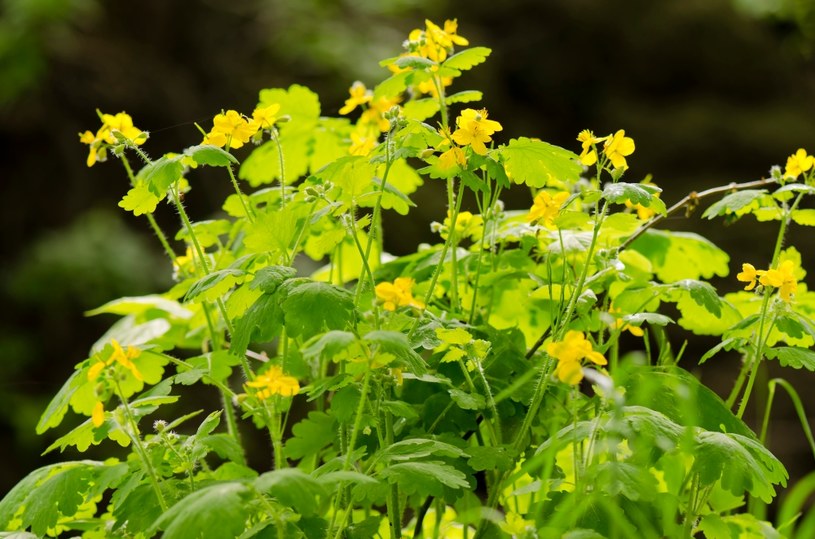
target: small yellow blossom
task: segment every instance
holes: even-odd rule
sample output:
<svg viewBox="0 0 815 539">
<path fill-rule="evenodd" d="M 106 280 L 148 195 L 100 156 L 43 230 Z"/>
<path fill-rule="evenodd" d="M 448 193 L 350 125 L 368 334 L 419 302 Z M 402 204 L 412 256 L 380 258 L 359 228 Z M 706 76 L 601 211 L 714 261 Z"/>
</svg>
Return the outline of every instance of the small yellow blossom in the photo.
<svg viewBox="0 0 815 539">
<path fill-rule="evenodd" d="M 554 373 L 562 382 L 572 385 L 578 384 L 583 377 L 581 361 L 585 359 L 597 365 L 606 365 L 607 361 L 601 353 L 594 351 L 592 345 L 585 337 L 584 332 L 571 330 L 566 333 L 562 341 L 549 343 L 547 347 L 547 353 L 559 362 Z"/>
<path fill-rule="evenodd" d="M 102 401 L 97 401 L 94 406 L 91 417 L 93 426 L 97 428 L 101 426 L 104 422 L 104 405 Z"/>
<path fill-rule="evenodd" d="M 89 168 L 97 162 L 102 162 L 106 160 L 108 147 L 118 142 L 112 131 L 115 131 L 137 145 L 143 144 L 147 139 L 147 133 L 135 127 L 131 118 L 126 112 L 121 112 L 114 115 L 99 113 L 103 124 L 95 134 L 88 130 L 79 134 L 80 143 L 89 145 L 89 152 L 86 163 Z"/>
<path fill-rule="evenodd" d="M 486 110 L 464 109 L 456 120 L 457 129 L 452 135 L 452 139 L 458 144 L 463 146 L 470 145 L 474 152 L 480 155 L 486 155 L 487 151 L 485 143 L 491 142 L 493 134 L 498 131 L 502 131 L 502 127 L 500 123 L 488 119 L 488 114 Z"/>
<path fill-rule="evenodd" d="M 270 129 L 278 119 L 277 115 L 280 110 L 280 105 L 275 103 L 274 103 L 265 107 L 258 107 L 253 112 L 253 117 L 251 122 L 257 130 L 264 129 Z"/>
<path fill-rule="evenodd" d="M 383 133 L 388 131 L 390 127 L 390 122 L 385 114 L 400 102 L 398 98 L 390 98 L 382 97 L 375 100 L 370 101 L 367 109 L 361 115 L 357 125 L 360 129 Z"/>
<path fill-rule="evenodd" d="M 295 395 L 299 392 L 300 388 L 298 381 L 295 377 L 285 375 L 281 367 L 273 364 L 268 370 L 261 374 L 254 380 L 246 383 L 248 387 L 260 389 L 256 394 L 258 398 L 266 400 L 273 395 L 280 395 L 285 397 L 289 397 Z"/>
<path fill-rule="evenodd" d="M 760 284 L 767 286 L 772 286 L 779 289 L 779 294 L 784 302 L 790 302 L 797 289 L 797 280 L 794 275 L 794 263 L 790 260 L 785 260 L 775 269 L 767 270 L 759 279 Z"/>
<path fill-rule="evenodd" d="M 217 114 L 213 120 L 213 129 L 205 136 L 204 143 L 222 147 L 227 146 L 232 149 L 237 149 L 248 143 L 251 138 L 257 131 L 258 127 L 249 123 L 250 122 L 235 110 L 229 110 L 224 113 Z"/>
<path fill-rule="evenodd" d="M 606 140 L 608 137 L 596 137 L 591 130 L 586 129 L 580 132 L 577 139 L 582 144 L 582 151 L 579 157 L 581 163 L 586 166 L 591 166 L 595 164 L 597 160 L 597 154 L 595 149 L 595 145 Z"/>
<path fill-rule="evenodd" d="M 367 89 L 363 83 L 359 81 L 355 81 L 349 89 L 350 97 L 345 100 L 345 105 L 338 111 L 342 116 L 350 113 L 358 106 L 371 102 L 373 95 L 371 91 Z"/>
<path fill-rule="evenodd" d="M 113 348 L 113 351 L 107 360 L 103 360 L 95 363 L 89 368 L 87 375 L 89 381 L 93 381 L 97 379 L 103 370 L 115 362 L 120 364 L 131 372 L 134 377 L 139 381 L 143 381 L 142 374 L 131 360 L 136 358 L 141 354 L 141 350 L 133 346 L 128 346 L 125 351 L 116 339 L 112 339 L 110 344 Z"/>
<path fill-rule="evenodd" d="M 765 272 L 764 270 L 756 270 L 752 264 L 746 263 L 742 263 L 742 271 L 736 275 L 737 281 L 748 283 L 743 290 L 752 290 L 756 287 L 758 280 Z"/>
<path fill-rule="evenodd" d="M 438 168 L 444 171 L 449 171 L 456 167 L 466 167 L 467 163 L 467 159 L 464 151 L 459 146 L 454 146 L 439 155 L 437 163 Z"/>
<path fill-rule="evenodd" d="M 785 177 L 792 178 L 796 178 L 803 173 L 811 169 L 815 163 L 815 157 L 808 155 L 805 149 L 801 148 L 788 157 L 785 169 Z"/>
<path fill-rule="evenodd" d="M 570 197 L 569 192 L 559 192 L 552 196 L 548 191 L 541 191 L 536 196 L 533 202 L 533 205 L 527 217 L 527 222 L 534 223 L 542 222 L 547 228 L 554 229 L 555 227 L 554 220 L 560 212 L 562 204 Z"/>
<path fill-rule="evenodd" d="M 474 240 L 481 237 L 483 226 L 483 218 L 479 215 L 475 215 L 468 211 L 460 211 L 457 216 L 454 229 L 456 234 L 459 239 L 468 237 Z M 451 224 L 450 213 L 448 209 L 447 216 L 440 227 L 437 222 L 433 224 L 438 230 L 442 238 L 447 239 Z"/>
<path fill-rule="evenodd" d="M 513 512 L 509 512 L 505 517 L 505 521 L 500 524 L 501 530 L 514 537 L 517 536 L 522 536 L 529 529 L 534 529 L 534 522 L 523 518 L 520 514 Z"/>
<path fill-rule="evenodd" d="M 393 283 L 385 282 L 376 285 L 375 290 L 377 298 L 383 301 L 383 309 L 391 311 L 395 311 L 397 307 L 408 306 L 420 309 L 425 307 L 423 302 L 413 297 L 412 293 L 412 289 L 415 283 L 414 279 L 407 277 L 400 277 L 395 279 Z"/>
<path fill-rule="evenodd" d="M 618 130 L 614 135 L 606 138 L 603 151 L 615 168 L 627 168 L 627 162 L 625 158 L 630 155 L 635 151 L 635 147 L 634 140 L 629 137 L 625 137 L 625 130 Z"/>
<path fill-rule="evenodd" d="M 630 325 L 632 324 L 626 324 L 622 318 L 616 318 L 616 317 L 617 314 L 620 313 L 620 309 L 612 306 L 609 310 L 609 314 L 614 315 L 616 319 L 615 324 L 615 329 L 619 329 L 622 331 L 629 331 L 633 335 L 637 337 L 644 337 L 644 332 L 641 327 Z"/>
</svg>

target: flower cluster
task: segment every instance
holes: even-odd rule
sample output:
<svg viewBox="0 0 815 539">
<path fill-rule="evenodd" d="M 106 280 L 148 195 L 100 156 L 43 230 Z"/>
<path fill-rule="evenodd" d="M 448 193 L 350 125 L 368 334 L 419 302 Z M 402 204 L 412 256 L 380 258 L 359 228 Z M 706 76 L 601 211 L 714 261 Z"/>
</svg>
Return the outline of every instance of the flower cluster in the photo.
<svg viewBox="0 0 815 539">
<path fill-rule="evenodd" d="M 546 191 L 540 191 L 533 200 L 533 205 L 527 216 L 527 221 L 533 224 L 541 222 L 549 229 L 555 229 L 554 219 L 559 215 L 562 206 L 570 196 L 568 192 L 559 192 L 552 195 Z"/>
<path fill-rule="evenodd" d="M 601 353 L 594 351 L 592 345 L 585 337 L 584 332 L 571 330 L 566 333 L 562 341 L 549 343 L 547 347 L 547 353 L 558 361 L 554 374 L 563 382 L 572 385 L 579 383 L 583 377 L 581 361 L 585 359 L 597 365 L 607 365 L 607 360 Z"/>
<path fill-rule="evenodd" d="M 779 294 L 782 300 L 789 303 L 792 299 L 797 290 L 798 283 L 794 274 L 795 266 L 791 260 L 784 260 L 776 269 L 758 270 L 751 264 L 747 263 L 742 264 L 742 271 L 737 276 L 737 280 L 746 283 L 745 290 L 752 290 L 759 284 L 763 286 L 771 286 L 779 289 Z"/>
<path fill-rule="evenodd" d="M 626 157 L 632 154 L 635 150 L 635 144 L 633 139 L 625 136 L 625 130 L 618 130 L 615 134 L 602 137 L 596 137 L 591 130 L 584 130 L 579 133 L 577 140 L 582 144 L 582 150 L 579 159 L 584 166 L 593 166 L 597 161 L 598 157 L 596 147 L 598 144 L 603 143 L 603 147 L 602 152 L 615 169 L 624 169 L 628 167 Z"/>
<path fill-rule="evenodd" d="M 349 97 L 345 101 L 344 106 L 338 111 L 342 115 L 347 115 L 359 107 L 364 109 L 357 122 L 354 130 L 351 134 L 351 146 L 349 150 L 350 155 L 366 156 L 375 146 L 381 133 L 387 132 L 390 128 L 389 111 L 399 103 L 399 99 L 382 97 L 374 98 L 373 92 L 367 88 L 361 81 L 355 81 L 349 89 Z"/>
<path fill-rule="evenodd" d="M 299 392 L 300 388 L 298 381 L 295 377 L 284 374 L 281 366 L 273 365 L 266 371 L 255 378 L 255 380 L 247 382 L 246 386 L 257 389 L 256 396 L 260 399 L 264 400 L 269 398 L 273 395 L 280 395 L 285 397 L 289 397 L 295 395 Z"/>
<path fill-rule="evenodd" d="M 377 298 L 383 301 L 384 310 L 395 311 L 397 307 L 408 306 L 420 309 L 425 307 L 423 302 L 413 297 L 412 293 L 412 289 L 415 283 L 414 279 L 406 277 L 399 277 L 394 280 L 393 283 L 387 282 L 376 284 L 375 291 Z"/>
<path fill-rule="evenodd" d="M 238 149 L 265 130 L 270 130 L 280 118 L 277 116 L 280 110 L 280 104 L 269 104 L 255 109 L 251 118 L 247 118 L 234 110 L 228 110 L 215 116 L 213 120 L 213 127 L 204 137 L 203 144 L 208 144 L 223 148 Z"/>
<path fill-rule="evenodd" d="M 141 350 L 133 346 L 128 346 L 125 350 L 116 339 L 112 339 L 110 344 L 114 350 L 106 360 L 100 360 L 92 364 L 87 373 L 88 381 L 93 382 L 97 380 L 105 369 L 115 364 L 120 365 L 129 371 L 133 377 L 140 381 L 143 381 L 143 376 L 132 360 L 140 356 Z M 95 404 L 92 413 L 92 422 L 95 428 L 101 426 L 104 421 L 104 403 L 100 398 Z"/>
<path fill-rule="evenodd" d="M 442 28 L 429 20 L 425 20 L 425 30 L 415 29 L 410 32 L 406 46 L 409 52 L 431 60 L 435 62 L 443 62 L 453 50 L 454 45 L 466 46 L 470 43 L 465 37 L 457 35 L 457 19 L 445 21 Z"/>
<path fill-rule="evenodd" d="M 134 126 L 131 116 L 123 111 L 114 115 L 99 113 L 102 125 L 95 134 L 88 130 L 79 134 L 80 142 L 89 145 L 89 152 L 86 162 L 87 166 L 91 167 L 97 162 L 106 161 L 108 148 L 118 143 L 115 133 L 129 140 L 134 144 L 141 145 L 147 140 L 148 134 Z"/>
</svg>

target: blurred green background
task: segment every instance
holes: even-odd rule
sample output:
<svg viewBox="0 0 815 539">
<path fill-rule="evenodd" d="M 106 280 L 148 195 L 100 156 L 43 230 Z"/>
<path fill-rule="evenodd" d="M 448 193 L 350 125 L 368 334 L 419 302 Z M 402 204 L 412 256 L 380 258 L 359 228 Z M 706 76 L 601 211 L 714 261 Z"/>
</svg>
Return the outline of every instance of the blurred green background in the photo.
<svg viewBox="0 0 815 539">
<path fill-rule="evenodd" d="M 504 127 L 503 137 L 532 136 L 575 150 L 577 132 L 589 127 L 602 135 L 622 127 L 638 143 L 627 178 L 635 182 L 652 173 L 671 204 L 692 190 L 761 177 L 801 146 L 815 152 L 815 3 L 811 0 L 504 0 L 220 0 L 123 2 L 111 0 L 0 0 L 0 170 L 2 231 L 0 321 L 0 496 L 34 467 L 56 460 L 60 455 L 38 456 L 59 433 L 36 437 L 33 427 L 47 402 L 113 319 L 83 317 L 83 312 L 116 297 L 161 291 L 170 281 L 170 267 L 143 221 L 115 207 L 128 185 L 120 166 L 114 161 L 87 168 L 77 132 L 97 128 L 96 108 L 111 114 L 126 109 L 139 127 L 152 133 L 146 149 L 154 156 L 200 142 L 193 122 L 206 122 L 223 107 L 251 112 L 260 89 L 301 83 L 320 93 L 324 114 L 336 114 L 352 81 L 359 79 L 372 86 L 388 74 L 376 62 L 399 53 L 402 40 L 427 17 L 437 22 L 458 17 L 460 31 L 472 44 L 492 47 L 493 57 L 463 78 L 460 87 L 484 90 L 483 104 Z M 733 254 L 732 270 L 744 260 L 766 265 L 776 227 L 745 220 L 728 227 L 677 218 L 668 223 L 673 229 L 698 229 Z M 389 251 L 400 254 L 431 238 L 428 223 L 443 214 L 440 187 L 429 183 L 418 193 L 419 205 L 408 218 L 390 218 Z M 804 437 L 785 401 L 777 403 L 771 447 L 796 476 L 815 468 Z M 211 218 L 231 188 L 224 178 L 201 176 L 187 200 L 193 219 Z M 737 366 L 733 357 L 712 363 L 702 379 L 722 392 L 729 391 Z M 790 239 L 803 253 L 805 267 L 815 271 L 815 245 L 811 230 L 794 227 Z M 695 339 L 682 364 L 694 371 L 695 358 L 715 342 Z M 166 231 L 178 230 L 176 213 L 162 205 L 156 218 Z M 803 394 L 812 393 L 813 373 L 787 372 Z M 520 189 L 510 196 L 511 207 L 529 205 L 528 193 Z M 722 293 L 738 288 L 733 278 L 715 283 Z"/>
</svg>

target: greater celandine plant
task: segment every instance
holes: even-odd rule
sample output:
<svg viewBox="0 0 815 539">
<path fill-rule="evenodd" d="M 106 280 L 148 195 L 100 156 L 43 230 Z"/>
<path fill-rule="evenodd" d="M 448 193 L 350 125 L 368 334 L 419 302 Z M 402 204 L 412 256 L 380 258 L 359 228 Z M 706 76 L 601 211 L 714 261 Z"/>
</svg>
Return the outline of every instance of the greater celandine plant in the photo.
<svg viewBox="0 0 815 539">
<path fill-rule="evenodd" d="M 174 287 L 161 294 L 116 299 L 89 313 L 121 316 L 76 367 L 35 426 L 39 434 L 60 425 L 70 411 L 86 419 L 46 449 L 86 451 L 91 445 L 118 443 L 126 457 L 62 462 L 34 470 L 0 501 L 0 525 L 10 537 L 316 538 L 775 537 L 797 533 L 795 511 L 772 525 L 763 510 L 787 481 L 787 471 L 763 444 L 772 400 L 768 401 L 760 437 L 741 421 L 763 364 L 773 360 L 791 368 L 815 370 L 815 294 L 807 290 L 798 252 L 790 242 L 790 224 L 815 226 L 815 212 L 800 203 L 815 192 L 814 158 L 801 148 L 765 179 L 692 193 L 668 209 L 655 183 L 623 181 L 636 144 L 622 129 L 601 137 L 586 129 L 578 135 L 579 154 L 531 137 L 502 139 L 502 124 L 476 105 L 481 91 L 451 91 L 461 74 L 488 59 L 490 48 L 470 46 L 450 20 L 411 32 L 400 55 L 381 62 L 391 74 L 372 89 L 356 81 L 338 117 L 322 116 L 318 96 L 303 86 L 263 90 L 251 116 L 227 109 L 201 130 L 203 143 L 153 159 L 144 150 L 148 137 L 127 114 L 99 114 L 101 128 L 79 135 L 89 149 L 87 166 L 117 159 L 131 185 L 118 206 L 145 217 L 173 264 Z M 721 297 L 705 279 L 729 275 L 730 256 L 700 235 L 655 228 L 664 218 L 722 194 L 702 217 L 735 220 L 748 214 L 779 227 L 774 250 L 744 264 L 736 277 L 747 288 Z M 431 225 L 440 239 L 398 259 L 383 251 L 383 210 L 407 215 L 414 205 L 409 196 L 425 181 L 438 182 L 446 194 L 448 212 Z M 744 357 L 730 397 L 724 401 L 681 367 L 663 329 L 670 324 L 723 339 L 699 363 L 726 349 Z M 234 189 L 217 217 L 193 221 L 183 202 L 201 167 L 220 167 Z M 259 470 L 248 467 L 241 435 L 253 427 L 269 435 L 269 465 Z M 212 394 L 212 408 L 173 418 L 164 412 L 190 388 Z M 523 185 L 532 195 L 529 210 L 508 210 L 500 200 L 504 190 Z M 152 216 L 163 200 L 180 216 L 180 229 L 169 237 Z M 642 353 L 620 354 L 621 334 L 640 341 Z M 326 264 L 307 276 L 300 270 L 302 257 Z M 771 381 L 789 391 L 805 421 L 798 396 L 784 380 Z M 678 320 L 659 312 L 667 303 Z"/>
</svg>

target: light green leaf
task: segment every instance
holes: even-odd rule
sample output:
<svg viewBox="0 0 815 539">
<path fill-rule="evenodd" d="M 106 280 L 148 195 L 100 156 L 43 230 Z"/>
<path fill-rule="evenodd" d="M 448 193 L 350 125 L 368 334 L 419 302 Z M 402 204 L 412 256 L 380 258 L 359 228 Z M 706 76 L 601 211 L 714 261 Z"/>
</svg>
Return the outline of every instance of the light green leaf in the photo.
<svg viewBox="0 0 815 539">
<path fill-rule="evenodd" d="M 194 161 L 200 165 L 215 166 L 219 166 L 223 167 L 232 164 L 238 164 L 238 160 L 230 153 L 219 147 L 212 145 L 197 145 L 186 148 L 183 153 L 188 156 L 192 157 Z"/>
<path fill-rule="evenodd" d="M 94 316 L 99 314 L 108 313 L 120 315 L 140 315 L 148 312 L 152 310 L 162 311 L 171 316 L 181 319 L 188 319 L 192 317 L 193 313 L 180 305 L 177 301 L 171 300 L 158 295 L 146 295 L 148 296 L 124 297 L 113 300 L 95 309 L 86 312 L 86 316 Z"/>
<path fill-rule="evenodd" d="M 420 375 L 427 372 L 426 366 L 424 361 L 412 348 L 405 334 L 397 331 L 381 330 L 374 330 L 364 336 L 363 340 L 373 346 L 377 347 L 377 351 L 380 353 L 392 354 L 399 361 L 413 374 Z"/>
<path fill-rule="evenodd" d="M 420 459 L 428 456 L 435 455 L 439 457 L 444 457 L 459 458 L 468 456 L 462 449 L 450 444 L 436 440 L 425 438 L 411 438 L 399 441 L 384 449 L 380 454 L 380 458 L 388 462 L 399 461 L 406 461 Z"/>
<path fill-rule="evenodd" d="M 639 252 L 651 261 L 654 271 L 660 280 L 668 283 L 685 279 L 711 278 L 715 275 L 725 278 L 729 273 L 729 255 L 704 237 L 693 233 L 658 230 L 650 229 L 634 241 L 631 248 Z"/>
<path fill-rule="evenodd" d="M 422 121 L 435 115 L 439 110 L 439 105 L 438 100 L 431 98 L 412 99 L 403 105 L 403 113 L 406 118 L 419 121 Z"/>
<path fill-rule="evenodd" d="M 572 152 L 542 141 L 522 137 L 511 141 L 506 145 L 498 148 L 508 177 L 516 184 L 525 184 L 531 187 L 540 188 L 553 181 L 576 182 L 583 169 L 577 161 L 577 155 Z"/>
<path fill-rule="evenodd" d="M 180 160 L 181 156 L 169 157 L 164 156 L 147 165 L 139 171 L 137 178 L 146 184 L 157 197 L 164 198 L 169 187 L 181 177 L 183 170 L 183 166 Z"/>
<path fill-rule="evenodd" d="M 142 181 L 137 181 L 134 187 L 130 189 L 117 205 L 127 211 L 131 211 L 137 216 L 154 212 L 158 203 L 164 196 L 155 194 L 149 187 L 147 183 Z"/>
<path fill-rule="evenodd" d="M 796 223 L 803 226 L 815 226 L 815 209 L 799 209 L 792 211 L 791 216 L 792 220 Z"/>
<path fill-rule="evenodd" d="M 50 428 L 56 427 L 60 425 L 68 409 L 69 403 L 77 389 L 87 381 L 87 376 L 84 371 L 76 370 L 71 375 L 51 401 L 37 423 L 36 430 L 36 434 L 41 434 Z"/>
<path fill-rule="evenodd" d="M 484 98 L 482 92 L 473 90 L 465 90 L 449 95 L 446 100 L 448 104 L 459 103 L 466 103 L 480 101 Z"/>
<path fill-rule="evenodd" d="M 468 70 L 477 65 L 483 63 L 492 51 L 486 47 L 473 47 L 464 50 L 453 55 L 443 62 L 443 67 L 464 71 Z"/>
<path fill-rule="evenodd" d="M 711 205 L 702 215 L 703 218 L 712 219 L 716 217 L 736 213 L 743 213 L 744 208 L 758 207 L 758 203 L 766 194 L 767 190 L 743 190 L 727 195 L 717 202 Z"/>
<path fill-rule="evenodd" d="M 775 358 L 780 362 L 782 366 L 798 369 L 804 368 L 815 373 L 815 352 L 807 348 L 795 347 L 779 347 L 767 349 L 765 353 L 768 358 Z"/>
<path fill-rule="evenodd" d="M 225 293 L 241 280 L 241 278 L 247 275 L 247 271 L 236 269 L 224 269 L 215 271 L 197 280 L 193 284 L 188 290 L 184 298 L 185 301 L 191 301 L 203 294 L 205 300 L 212 300 L 221 296 Z"/>
</svg>

